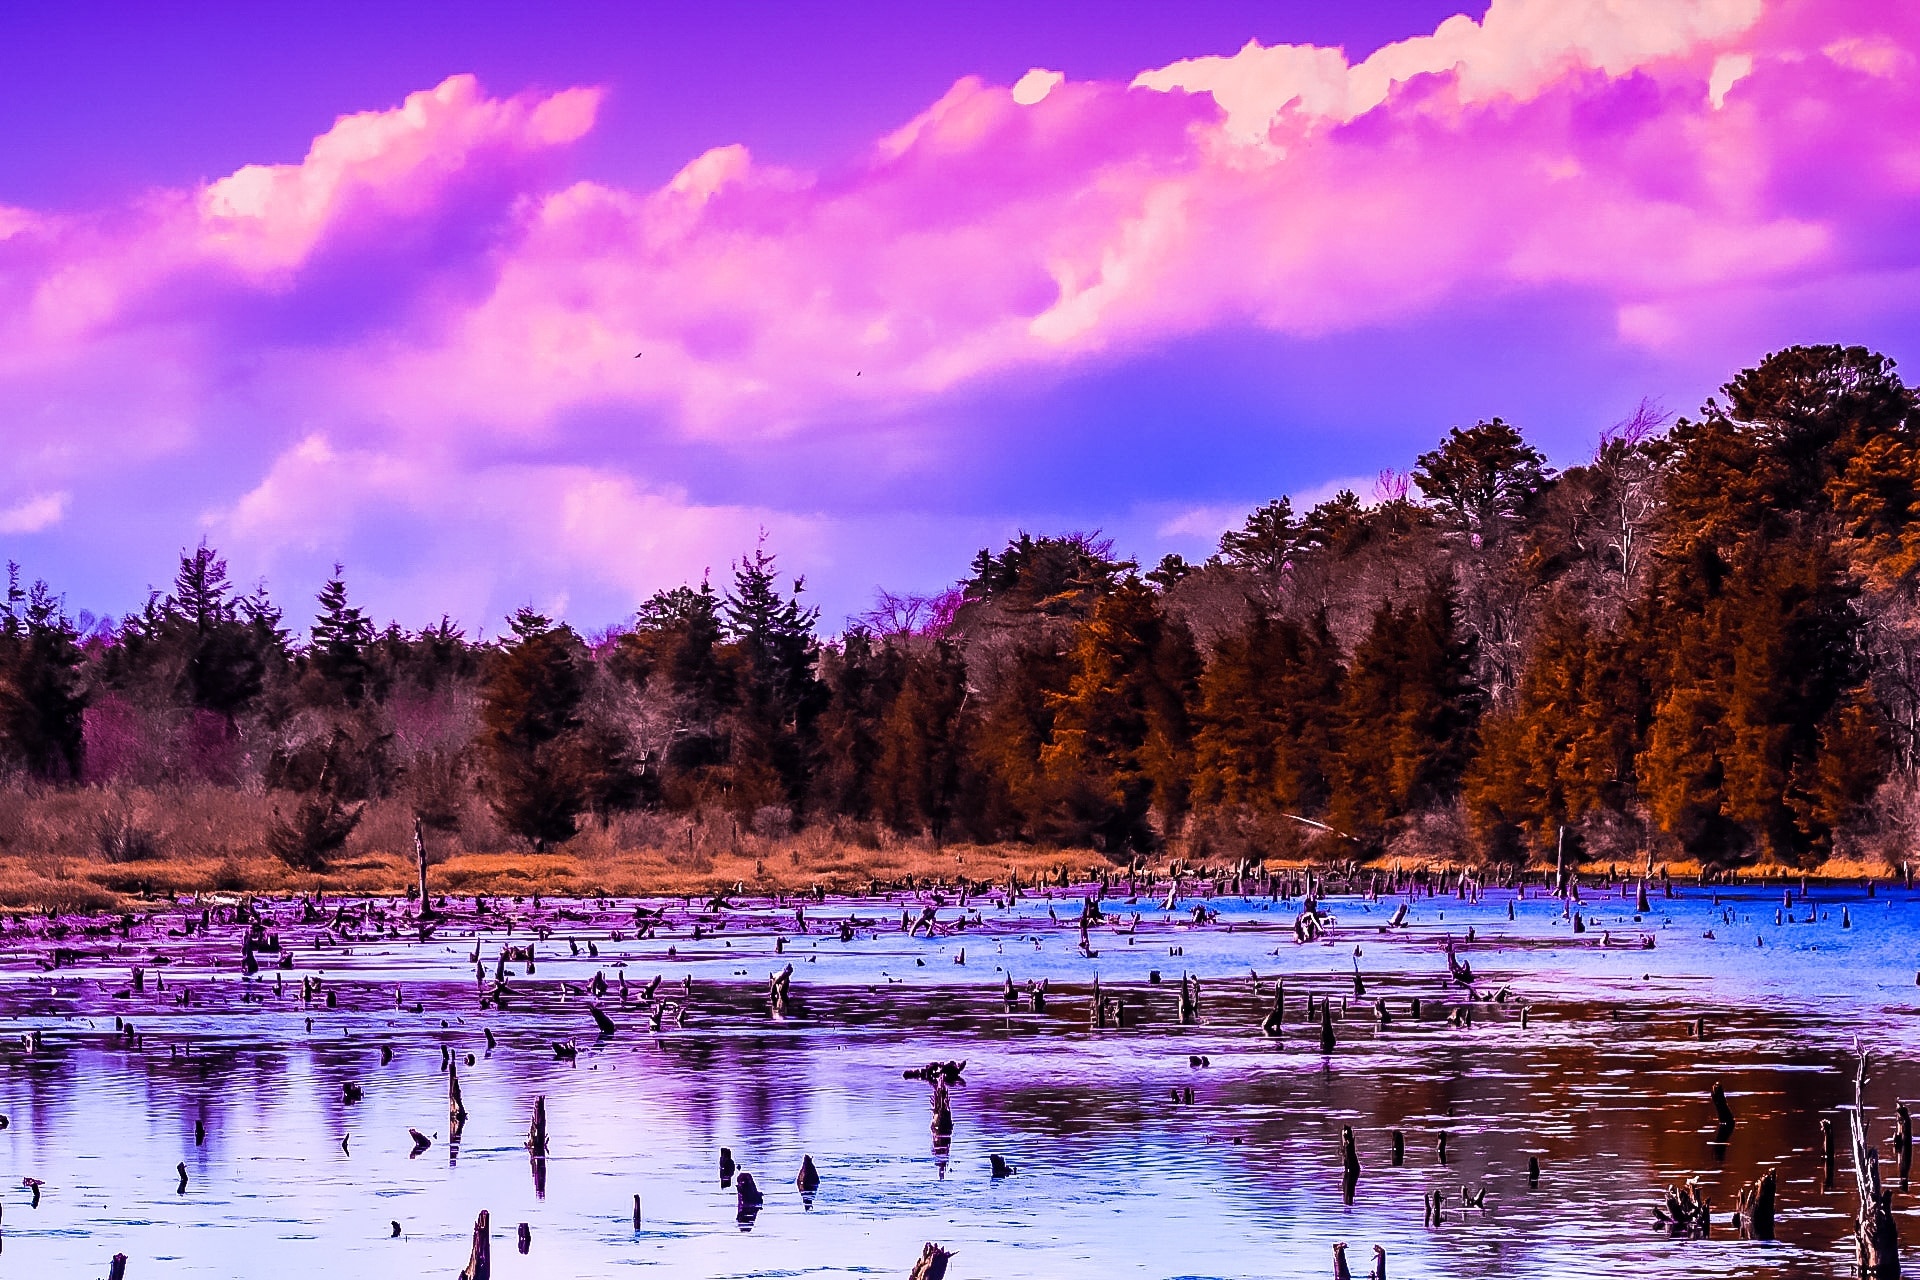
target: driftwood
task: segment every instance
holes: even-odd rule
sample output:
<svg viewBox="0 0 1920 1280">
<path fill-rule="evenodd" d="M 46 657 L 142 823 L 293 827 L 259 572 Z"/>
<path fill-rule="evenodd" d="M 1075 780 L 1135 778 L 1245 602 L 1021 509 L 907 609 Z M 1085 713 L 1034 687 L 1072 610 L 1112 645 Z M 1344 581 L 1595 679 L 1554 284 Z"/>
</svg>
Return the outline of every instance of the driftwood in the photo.
<svg viewBox="0 0 1920 1280">
<path fill-rule="evenodd" d="M 927 1242 L 909 1274 L 909 1280 L 945 1280 L 948 1264 L 954 1254 L 935 1243 Z"/>
<path fill-rule="evenodd" d="M 1862 1050 L 1855 1078 L 1855 1101 L 1851 1116 L 1853 1165 L 1858 1202 L 1855 1236 L 1857 1272 L 1865 1280 L 1899 1280 L 1900 1270 L 1897 1229 L 1891 1202 L 1892 1192 L 1883 1188 L 1877 1150 L 1867 1145 L 1864 1118 L 1864 1087 L 1867 1076 L 1868 1055 Z"/>
<path fill-rule="evenodd" d="M 903 1072 L 903 1078 L 920 1080 L 930 1082 L 940 1081 L 950 1085 L 964 1084 L 963 1074 L 966 1064 L 965 1060 L 932 1061 L 921 1067 L 909 1069 Z"/>
<path fill-rule="evenodd" d="M 1448 938 L 1445 945 L 1446 955 L 1450 976 L 1455 983 L 1461 986 L 1470 987 L 1475 980 L 1470 964 L 1458 958 L 1453 940 Z"/>
<path fill-rule="evenodd" d="M 470 1256 L 465 1268 L 459 1273 L 458 1280 L 490 1280 L 491 1269 L 490 1254 L 490 1216 L 487 1210 L 481 1210 L 474 1224 Z"/>
</svg>

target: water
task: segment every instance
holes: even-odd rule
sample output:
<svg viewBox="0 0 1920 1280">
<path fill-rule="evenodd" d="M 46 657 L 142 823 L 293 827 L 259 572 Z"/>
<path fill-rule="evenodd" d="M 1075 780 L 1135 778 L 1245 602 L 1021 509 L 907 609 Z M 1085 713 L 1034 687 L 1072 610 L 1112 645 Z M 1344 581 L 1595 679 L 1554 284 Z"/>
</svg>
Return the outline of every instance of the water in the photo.
<svg viewBox="0 0 1920 1280">
<path fill-rule="evenodd" d="M 1394 1277 L 1845 1275 L 1852 1197 L 1844 1135 L 1855 1039 L 1875 1049 L 1868 1127 L 1886 1152 L 1894 1099 L 1919 1096 L 1920 906 L 1906 892 L 1815 890 L 1812 923 L 1774 924 L 1780 889 L 1662 898 L 1636 923 L 1630 899 L 1586 897 L 1589 931 L 1576 936 L 1554 903 L 1494 891 L 1478 903 L 1422 897 L 1400 930 L 1381 932 L 1397 900 L 1327 900 L 1338 922 L 1328 941 L 1294 942 L 1295 905 L 1215 898 L 1216 923 L 1109 898 L 1092 959 L 1078 953 L 1077 898 L 1028 900 L 949 937 L 906 938 L 897 901 L 809 904 L 810 935 L 764 903 L 708 919 L 698 941 L 678 904 L 652 938 L 635 939 L 632 901 L 511 906 L 516 930 L 463 913 L 424 943 L 395 915 L 331 948 L 312 945 L 331 920 L 301 925 L 298 903 L 267 907 L 296 967 L 242 981 L 236 927 L 179 937 L 207 904 L 183 904 L 121 936 L 0 934 L 0 1276 L 98 1276 L 123 1252 L 130 1277 L 452 1276 L 465 1261 L 475 1212 L 491 1211 L 495 1276 L 903 1276 L 927 1239 L 956 1250 L 954 1278 L 1331 1276 L 1331 1243 L 1346 1240 L 1357 1275 L 1383 1245 Z M 480 1009 L 471 958 L 477 932 L 490 979 L 501 943 L 525 944 L 535 923 L 551 929 L 504 1011 Z M 1697 1176 L 1720 1224 L 1707 1240 L 1670 1240 L 1652 1220 L 1662 1188 Z M 1779 1176 L 1779 1241 L 1741 1242 L 1727 1224 L 1738 1187 L 1769 1168 Z M 935 1145 L 925 1085 L 902 1070 L 945 1058 L 967 1060 L 950 1143 Z M 1448 980 L 1442 939 L 1462 944 L 1484 996 L 1468 1029 L 1444 1020 L 1465 995 Z M 1338 1048 L 1323 1057 L 1306 997 L 1352 998 L 1355 946 L 1366 993 L 1337 1024 Z M 673 1001 L 689 975 L 688 1024 L 650 1033 L 639 987 L 658 973 Z M 722 1145 L 760 1182 L 766 1205 L 745 1224 L 716 1166 Z M 535 1095 L 546 1096 L 552 1145 L 540 1190 L 523 1143 Z M 620 1030 L 598 1037 L 582 989 L 596 972 L 631 989 L 604 1002 Z M 1004 972 L 1050 985 L 1046 1013 L 1003 1011 Z M 798 1013 L 783 1023 L 767 1017 L 766 976 L 792 960 Z M 456 1053 L 469 1121 L 449 1144 L 442 1045 Z M 1089 1029 L 1091 981 L 1130 1006 L 1126 1029 Z M 1364 1168 L 1349 1205 L 1342 1196 L 1339 1135 L 1352 1125 Z M 1181 972 L 1201 975 L 1201 1026 L 1175 1024 Z M 1259 1032 L 1276 976 L 1285 983 L 1288 1021 L 1277 1043 Z M 1822 1187 L 1820 1118 L 1843 1133 L 1836 1183 Z M 1719 1144 L 1706 1092 L 1723 1081 L 1739 1122 Z M 808 1205 L 792 1182 L 808 1153 L 824 1181 Z M 338 1004 L 302 1004 L 300 977 L 319 976 Z M 1913 1194 L 1896 1195 L 1904 1238 L 1920 1243 Z M 1422 1195 L 1448 1193 L 1442 1225 L 1422 1226 Z M 79 951 L 72 967 L 40 971 L 55 945 Z M 1460 1186 L 1486 1189 L 1484 1211 L 1460 1206 Z M 870 922 L 848 943 L 834 930 L 848 914 Z M 1405 1167 L 1388 1163 L 1393 1129 L 1406 1138 Z M 579 1057 L 562 1062 L 550 1046 L 571 1038 Z M 1020 1172 L 992 1179 L 990 1153 Z M 433 1138 L 415 1158 L 409 1127 Z M 1374 1026 L 1376 996 L 1395 1020 Z M 37 1209 L 22 1177 L 43 1182 Z"/>
</svg>

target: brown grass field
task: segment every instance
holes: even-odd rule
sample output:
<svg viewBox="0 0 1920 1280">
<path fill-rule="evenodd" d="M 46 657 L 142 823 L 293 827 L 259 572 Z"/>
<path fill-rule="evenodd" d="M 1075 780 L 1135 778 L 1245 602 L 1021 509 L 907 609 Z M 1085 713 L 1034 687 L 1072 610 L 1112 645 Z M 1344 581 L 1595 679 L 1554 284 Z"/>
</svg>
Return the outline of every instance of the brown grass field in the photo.
<svg viewBox="0 0 1920 1280">
<path fill-rule="evenodd" d="M 756 833 L 728 814 L 629 814 L 590 824 L 557 850 L 536 854 L 498 829 L 484 803 L 476 798 L 454 833 L 427 832 L 432 892 L 456 894 L 582 896 L 692 895 L 739 887 L 751 895 L 825 887 L 830 892 L 862 891 L 871 880 L 1003 879 L 1012 871 L 1029 883 L 1065 868 L 1077 880 L 1113 864 L 1097 850 L 1018 844 L 937 844 L 929 837 L 901 837 L 876 825 L 843 823 L 795 832 Z M 281 896 L 313 893 L 400 895 L 415 883 L 411 814 L 400 800 L 370 803 L 352 837 L 323 874 L 294 870 L 268 853 L 262 837 L 286 799 L 209 786 L 190 789 L 0 789 L 0 909 L 107 910 L 130 906 L 142 897 L 217 891 Z M 1813 870 L 1755 867 L 1744 878 L 1805 874 L 1827 880 L 1888 878 L 1887 866 L 1836 858 Z M 1691 880 L 1700 869 L 1689 863 L 1667 862 L 1671 875 Z M 114 841 L 108 833 L 132 831 L 141 839 Z"/>
</svg>

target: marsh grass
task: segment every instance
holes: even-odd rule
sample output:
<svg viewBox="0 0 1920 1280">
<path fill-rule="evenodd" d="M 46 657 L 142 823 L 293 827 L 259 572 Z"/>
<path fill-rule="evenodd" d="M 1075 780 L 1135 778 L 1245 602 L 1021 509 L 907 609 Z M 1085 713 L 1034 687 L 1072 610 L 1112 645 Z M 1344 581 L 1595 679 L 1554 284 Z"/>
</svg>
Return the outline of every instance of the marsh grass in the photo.
<svg viewBox="0 0 1920 1280">
<path fill-rule="evenodd" d="M 482 799 L 472 797 L 453 831 L 426 833 L 435 892 L 500 895 L 540 892 L 557 896 L 696 894 L 737 887 L 750 894 L 825 888 L 835 893 L 862 890 L 873 879 L 1001 879 L 1014 870 L 1028 883 L 1066 868 L 1077 879 L 1113 864 L 1094 850 L 1022 844 L 937 844 L 927 836 L 903 837 L 877 824 L 838 820 L 791 832 L 782 815 L 757 814 L 743 821 L 728 813 L 628 813 L 586 823 L 577 836 L 548 853 L 534 854 L 502 832 Z M 179 788 L 0 789 L 0 908 L 108 909 L 145 896 L 201 892 L 403 894 L 413 885 L 412 812 L 402 799 L 372 801 L 354 832 L 321 872 L 293 869 L 269 850 L 267 835 L 283 797 L 211 786 Z M 1196 828 L 1211 833 L 1186 855 L 1219 865 L 1266 849 L 1273 863 L 1289 863 L 1304 850 L 1278 832 Z M 1890 878 L 1886 859 L 1856 846 L 1806 874 L 1823 879 Z M 1674 878 L 1694 879 L 1696 865 L 1667 863 Z M 1801 875 L 1799 870 L 1759 867 L 1745 875 Z M 1401 865 L 1442 864 L 1407 850 Z"/>
</svg>

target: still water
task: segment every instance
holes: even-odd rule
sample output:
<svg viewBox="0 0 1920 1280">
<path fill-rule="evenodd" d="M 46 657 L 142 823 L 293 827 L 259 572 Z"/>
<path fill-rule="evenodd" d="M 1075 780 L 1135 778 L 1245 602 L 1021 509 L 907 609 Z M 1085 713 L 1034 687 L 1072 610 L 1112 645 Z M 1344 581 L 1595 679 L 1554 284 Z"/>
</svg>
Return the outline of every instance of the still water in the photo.
<svg viewBox="0 0 1920 1280">
<path fill-rule="evenodd" d="M 503 904 L 478 917 L 467 900 L 424 942 L 393 904 L 359 931 L 285 901 L 260 907 L 285 948 L 244 979 L 238 926 L 195 929 L 208 902 L 171 904 L 127 933 L 42 920 L 0 942 L 0 1277 L 99 1277 L 124 1252 L 128 1277 L 447 1277 L 464 1264 L 476 1211 L 491 1211 L 495 1277 L 816 1277 L 904 1275 L 928 1239 L 956 1250 L 952 1278 L 1331 1276 L 1331 1244 L 1345 1240 L 1357 1275 L 1383 1246 L 1393 1277 L 1847 1275 L 1852 1186 L 1844 1142 L 1833 1187 L 1824 1187 L 1819 1121 L 1845 1132 L 1855 1042 L 1873 1049 L 1868 1128 L 1890 1162 L 1893 1103 L 1920 1096 L 1920 904 L 1904 890 L 1822 889 L 1783 908 L 1781 887 L 1657 894 L 1643 919 L 1617 891 L 1585 891 L 1583 933 L 1538 894 L 1321 900 L 1336 921 L 1325 940 L 1295 941 L 1296 902 L 1111 898 L 1080 950 L 1080 892 L 999 904 L 942 905 L 940 937 L 903 934 L 926 898 L 806 903 L 810 932 L 765 901 L 696 917 L 676 900 L 647 937 L 635 937 L 635 902 Z M 1696 1177 L 1720 1224 L 1707 1240 L 1669 1239 L 1652 1218 L 1663 1188 Z M 1769 1169 L 1779 1175 L 1779 1241 L 1742 1242 L 1727 1224 L 1739 1186 Z M 930 1133 L 929 1086 L 903 1070 L 964 1058 L 950 1141 Z M 765 1206 L 745 1223 L 717 1165 L 722 1146 L 759 1182 Z M 510 961 L 507 1009 L 480 1007 L 504 946 L 532 943 L 537 964 Z M 546 1097 L 551 1150 L 539 1183 L 524 1143 L 535 1096 Z M 1448 1016 L 1470 1000 L 1446 969 L 1449 937 L 1476 975 L 1470 1027 Z M 1094 980 L 1128 1007 L 1126 1027 L 1089 1027 Z M 469 1121 L 450 1143 L 444 1049 L 457 1065 Z M 768 1017 L 767 976 L 793 962 L 793 1015 Z M 1348 1204 L 1341 1178 L 1341 1127 L 1353 1127 L 1363 1171 Z M 1323 1055 L 1307 999 L 1331 999 L 1338 1045 Z M 1200 976 L 1199 1026 L 1177 1024 L 1181 974 Z M 1722 1143 L 1706 1095 L 1718 1080 L 1739 1118 Z M 660 974 L 656 1000 L 685 1006 L 653 1032 L 643 986 Z M 1902 1238 L 1920 1248 L 1916 1194 L 1898 1193 Z M 1282 1035 L 1262 1034 L 1276 978 L 1286 993 Z M 1423 1226 L 1422 1196 L 1439 1187 L 1447 1198 L 1441 1225 Z M 804 1199 L 793 1178 L 809 1154 L 823 1183 Z M 1046 1009 L 1029 1011 L 1025 984 L 1045 979 Z M 1010 973 L 1024 997 L 1010 1014 L 1001 993 Z M 597 1002 L 586 991 L 596 972 L 615 985 Z M 77 952 L 45 972 L 54 945 Z M 993 1154 L 1019 1171 L 994 1179 Z M 601 1035 L 590 1003 L 617 1025 Z"/>
</svg>

